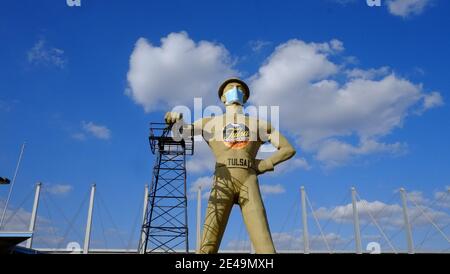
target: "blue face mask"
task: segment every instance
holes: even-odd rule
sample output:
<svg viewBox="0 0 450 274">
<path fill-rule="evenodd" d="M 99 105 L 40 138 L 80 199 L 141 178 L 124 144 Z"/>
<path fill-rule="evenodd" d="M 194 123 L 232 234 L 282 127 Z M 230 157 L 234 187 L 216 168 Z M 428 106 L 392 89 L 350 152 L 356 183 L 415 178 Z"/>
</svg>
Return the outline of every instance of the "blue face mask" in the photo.
<svg viewBox="0 0 450 274">
<path fill-rule="evenodd" d="M 236 87 L 235 87 L 229 90 L 224 94 L 226 102 L 225 103 L 226 105 L 230 105 L 234 103 L 239 103 L 237 104 L 243 105 L 244 103 L 244 92 Z"/>
</svg>

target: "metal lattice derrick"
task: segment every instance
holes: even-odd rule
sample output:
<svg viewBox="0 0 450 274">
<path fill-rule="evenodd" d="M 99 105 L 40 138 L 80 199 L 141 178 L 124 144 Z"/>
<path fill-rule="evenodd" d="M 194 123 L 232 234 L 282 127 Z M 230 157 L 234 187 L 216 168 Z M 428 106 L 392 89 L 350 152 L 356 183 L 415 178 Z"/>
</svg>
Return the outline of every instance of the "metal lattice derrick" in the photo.
<svg viewBox="0 0 450 274">
<path fill-rule="evenodd" d="M 171 129 L 164 124 L 156 123 L 151 124 L 149 141 L 152 152 L 156 155 L 155 163 L 153 168 L 152 181 L 148 197 L 148 204 L 144 222 L 142 226 L 142 232 L 145 236 L 141 241 L 139 247 L 142 253 L 157 253 L 176 252 L 181 250 L 188 252 L 187 202 L 186 191 L 186 154 L 193 154 L 193 141 L 191 133 L 191 138 L 183 139 L 178 141 L 173 139 Z"/>
</svg>

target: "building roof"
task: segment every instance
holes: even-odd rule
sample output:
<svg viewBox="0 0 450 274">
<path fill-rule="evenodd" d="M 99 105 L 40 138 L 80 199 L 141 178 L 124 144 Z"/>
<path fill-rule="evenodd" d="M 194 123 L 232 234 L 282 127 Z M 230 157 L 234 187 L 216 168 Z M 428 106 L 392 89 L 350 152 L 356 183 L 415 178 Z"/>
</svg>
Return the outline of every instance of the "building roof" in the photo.
<svg viewBox="0 0 450 274">
<path fill-rule="evenodd" d="M 0 254 L 3 253 L 7 253 L 13 248 L 17 245 L 27 240 L 32 237 L 33 233 L 28 231 L 0 231 Z"/>
</svg>

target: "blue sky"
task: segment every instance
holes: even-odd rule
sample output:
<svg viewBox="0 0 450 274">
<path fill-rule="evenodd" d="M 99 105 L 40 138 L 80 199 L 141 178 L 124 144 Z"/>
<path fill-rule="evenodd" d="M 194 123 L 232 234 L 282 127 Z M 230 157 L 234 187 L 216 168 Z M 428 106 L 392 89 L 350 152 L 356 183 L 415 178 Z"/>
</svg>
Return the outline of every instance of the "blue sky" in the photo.
<svg viewBox="0 0 450 274">
<path fill-rule="evenodd" d="M 26 141 L 26 150 L 13 195 L 12 206 L 17 208 L 38 180 L 49 187 L 45 195 L 56 203 L 47 211 L 41 205 L 42 231 L 54 226 L 59 236 L 65 235 L 67 225 L 58 205 L 69 219 L 76 213 L 91 184 L 95 182 L 109 212 L 103 211 L 103 226 L 109 235 L 109 246 L 124 247 L 123 239 L 136 238 L 131 232 L 142 203 L 144 184 L 149 182 L 153 160 L 147 140 L 149 122 L 161 121 L 165 112 L 177 104 L 192 105 L 193 96 L 202 97 L 206 102 L 217 104 L 216 91 L 218 83 L 230 74 L 236 74 L 249 81 L 252 88 L 252 104 L 280 105 L 280 128 L 297 147 L 296 159 L 275 174 L 259 177 L 266 191 L 264 197 L 272 231 L 279 239 L 280 247 L 287 248 L 283 240 L 299 239 L 300 219 L 294 208 L 299 204 L 299 187 L 304 185 L 315 208 L 323 207 L 321 223 L 333 217 L 325 232 L 331 238 L 344 242 L 352 236 L 346 213 L 337 212 L 349 203 L 349 188 L 354 185 L 362 197 L 370 202 L 369 207 L 385 206 L 397 215 L 399 200 L 394 191 L 403 185 L 444 227 L 448 222 L 448 199 L 431 204 L 449 186 L 450 138 L 448 98 L 449 82 L 447 64 L 450 60 L 450 32 L 448 28 L 450 3 L 441 0 L 401 1 L 382 1 L 382 7 L 368 7 L 364 1 L 286 1 L 282 4 L 274 1 L 107 1 L 81 0 L 81 7 L 68 7 L 65 1 L 22 1 L 4 1 L 0 10 L 0 122 L 2 130 L 0 141 L 0 176 L 12 177 L 21 144 Z M 244 247 L 246 239 L 239 210 L 234 208 L 221 248 Z M 210 156 L 204 147 L 190 161 L 189 186 L 206 183 L 212 171 L 202 164 Z M 450 246 L 439 235 L 426 242 L 428 248 L 442 250 Z M 98 216 L 94 221 L 94 245 L 105 247 Z M 415 228 L 418 243 L 426 237 L 430 224 L 418 224 Z M 189 200 L 189 224 L 192 232 L 195 227 L 195 200 Z M 388 235 L 394 235 L 399 228 L 389 220 L 384 220 Z M 373 225 L 362 233 L 368 238 L 380 235 Z M 77 220 L 77 228 L 82 235 L 85 215 L 83 210 Z M 398 249 L 405 249 L 404 235 L 395 238 Z M 68 240 L 81 241 L 76 233 L 68 232 Z M 24 205 L 24 214 L 30 210 L 31 198 Z M 6 198 L 7 188 L 1 187 L 0 198 Z M 320 235 L 310 219 L 311 233 Z M 339 232 L 339 220 L 343 220 L 345 228 Z M 195 233 L 191 233 L 190 242 L 194 248 Z M 164 62 L 175 57 L 173 66 Z M 314 99 L 308 99 L 311 94 L 322 94 Z M 283 66 L 289 68 L 286 72 L 276 70 Z"/>
</svg>

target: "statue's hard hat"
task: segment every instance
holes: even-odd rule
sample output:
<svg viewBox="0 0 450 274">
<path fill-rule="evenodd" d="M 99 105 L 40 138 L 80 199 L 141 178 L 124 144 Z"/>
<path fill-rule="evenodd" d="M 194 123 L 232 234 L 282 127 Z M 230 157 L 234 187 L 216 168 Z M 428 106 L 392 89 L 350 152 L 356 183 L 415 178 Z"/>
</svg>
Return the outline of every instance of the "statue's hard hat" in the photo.
<svg viewBox="0 0 450 274">
<path fill-rule="evenodd" d="M 218 95 L 220 99 L 223 95 L 224 89 L 228 84 L 233 83 L 238 83 L 243 87 L 244 97 L 244 103 L 249 99 L 250 95 L 250 90 L 247 84 L 242 80 L 238 78 L 232 77 L 234 78 L 229 78 L 223 82 L 220 86 L 218 90 Z"/>
</svg>

